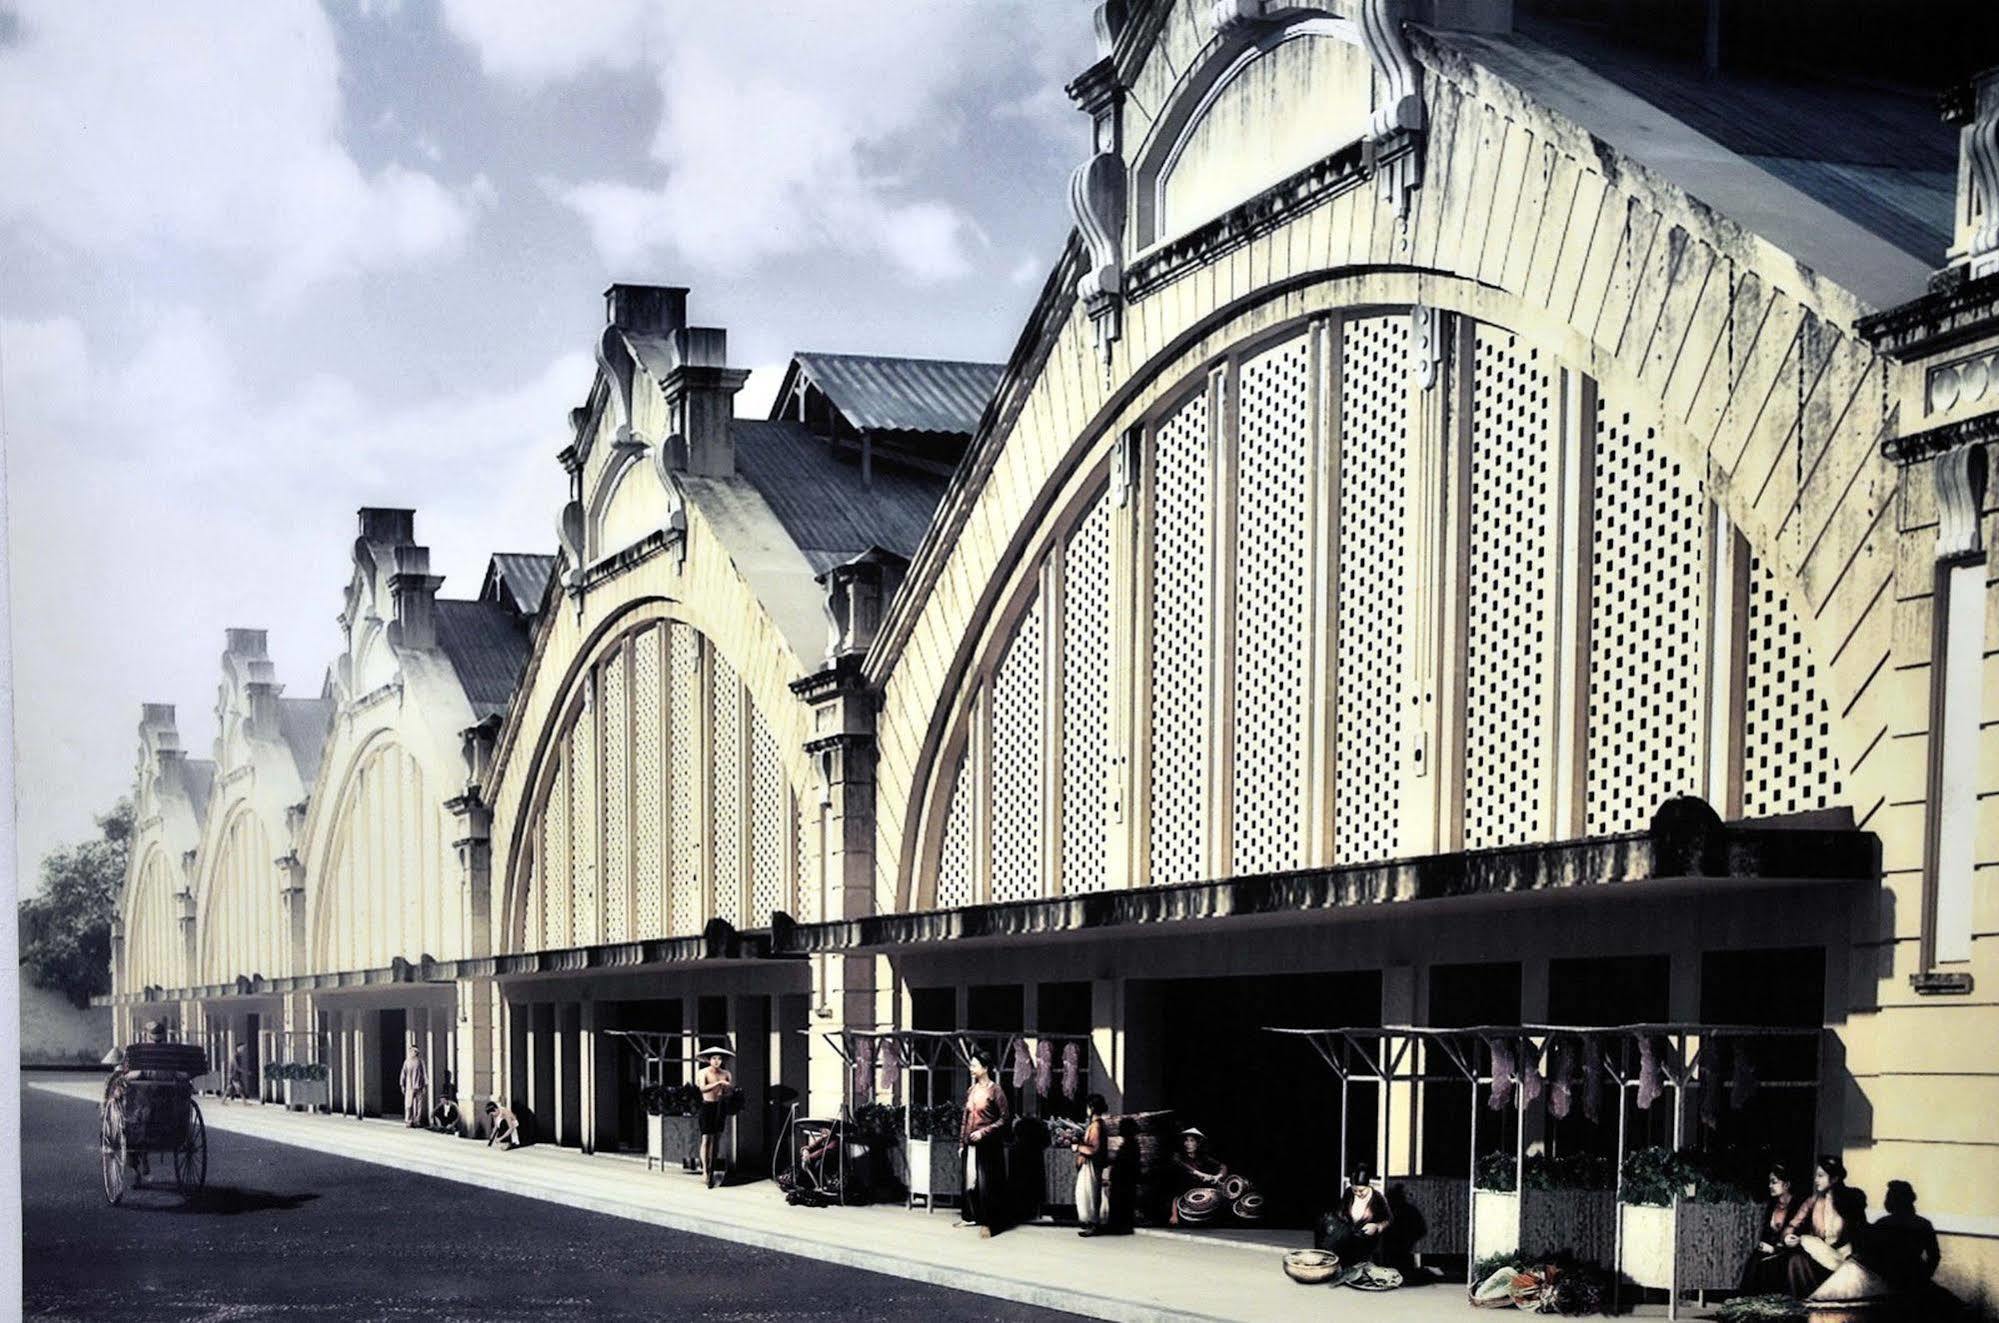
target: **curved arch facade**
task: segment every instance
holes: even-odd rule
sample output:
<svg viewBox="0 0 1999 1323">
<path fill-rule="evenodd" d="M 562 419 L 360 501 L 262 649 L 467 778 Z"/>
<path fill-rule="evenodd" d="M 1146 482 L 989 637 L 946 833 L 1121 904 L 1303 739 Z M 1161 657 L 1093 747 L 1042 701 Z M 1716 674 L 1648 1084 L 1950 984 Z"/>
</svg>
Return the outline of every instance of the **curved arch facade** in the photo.
<svg viewBox="0 0 1999 1323">
<path fill-rule="evenodd" d="M 123 977 L 116 992 L 139 991 L 149 987 L 176 988 L 185 985 L 175 880 L 178 869 L 158 847 L 145 851 L 134 870 L 121 911 L 124 926 Z"/>
<path fill-rule="evenodd" d="M 654 609 L 623 618 L 570 679 L 558 719 L 542 740 L 505 887 L 506 951 L 618 943 L 699 933 L 711 917 L 739 927 L 765 927 L 773 911 L 798 913 L 808 843 L 799 818 L 800 799 L 775 732 L 728 657 L 693 626 Z"/>
<path fill-rule="evenodd" d="M 291 973 L 277 861 L 281 850 L 256 812 L 245 802 L 232 805 L 212 843 L 213 857 L 206 862 L 207 882 L 199 912 L 201 918 L 194 983 L 223 984 L 241 975 L 280 977 Z"/>
<path fill-rule="evenodd" d="M 917 908 L 1000 901 L 1643 830 L 1665 799 L 1699 794 L 1736 817 L 1828 808 L 1843 790 L 1818 664 L 1777 575 L 1714 509 L 1703 479 L 1666 448 L 1656 407 L 1637 394 L 1606 394 L 1553 351 L 1493 322 L 1389 305 L 1311 316 L 1257 331 L 1163 388 L 1128 439 L 1130 486 L 1116 489 L 1108 457 L 1085 454 L 1006 579 L 998 611 L 945 707 L 909 901 Z"/>
<path fill-rule="evenodd" d="M 462 926 L 449 876 L 448 821 L 439 787 L 412 750 L 389 734 L 370 740 L 355 756 L 339 789 L 329 831 L 318 859 L 308 938 L 309 959 L 318 970 L 380 969 L 398 958 L 414 961 L 426 954 L 443 960 L 461 955 Z"/>
</svg>

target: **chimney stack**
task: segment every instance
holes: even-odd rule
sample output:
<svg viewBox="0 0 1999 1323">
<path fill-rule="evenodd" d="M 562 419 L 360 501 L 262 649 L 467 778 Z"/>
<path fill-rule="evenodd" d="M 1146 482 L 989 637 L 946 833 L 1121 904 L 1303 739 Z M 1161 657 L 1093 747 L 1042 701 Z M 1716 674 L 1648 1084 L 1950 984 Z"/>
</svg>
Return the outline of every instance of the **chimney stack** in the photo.
<svg viewBox="0 0 1999 1323">
<path fill-rule="evenodd" d="M 614 283 L 605 290 L 607 322 L 633 334 L 666 338 L 686 328 L 687 288 Z"/>
<path fill-rule="evenodd" d="M 364 541 L 377 544 L 396 545 L 412 542 L 414 537 L 414 510 L 405 509 L 365 507 L 359 510 L 359 537 Z"/>
<path fill-rule="evenodd" d="M 671 416 L 678 421 L 679 442 L 669 460 L 670 466 L 700 477 L 730 477 L 735 473 L 733 437 L 730 430 L 734 397 L 747 379 L 748 371 L 727 367 L 726 331 L 718 328 L 684 328 L 673 336 L 676 364 L 661 383 Z"/>
<path fill-rule="evenodd" d="M 428 547 L 404 543 L 395 547 L 395 568 L 388 581 L 394 608 L 391 638 L 398 648 L 427 649 L 436 647 L 435 598 L 444 578 L 430 574 Z"/>
</svg>

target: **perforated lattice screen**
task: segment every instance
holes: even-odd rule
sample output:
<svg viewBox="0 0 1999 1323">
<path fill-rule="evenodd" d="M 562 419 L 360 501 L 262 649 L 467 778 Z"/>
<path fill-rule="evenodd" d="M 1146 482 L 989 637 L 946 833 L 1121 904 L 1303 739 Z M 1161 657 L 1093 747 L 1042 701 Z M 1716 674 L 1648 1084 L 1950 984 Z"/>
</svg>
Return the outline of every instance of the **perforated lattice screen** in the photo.
<svg viewBox="0 0 1999 1323">
<path fill-rule="evenodd" d="M 1466 695 L 1464 836 L 1467 849 L 1524 843 L 1536 834 L 1549 788 L 1552 654 L 1555 645 L 1556 449 L 1558 442 L 1553 379 L 1547 362 L 1505 330 L 1481 324 L 1475 327 L 1471 429 Z"/>
<path fill-rule="evenodd" d="M 603 852 L 604 940 L 612 943 L 630 940 L 629 887 L 631 843 L 628 803 L 630 791 L 630 736 L 625 657 L 622 651 L 606 662 L 602 672 L 603 709 L 602 748 L 604 785 L 602 798 Z"/>
<path fill-rule="evenodd" d="M 661 652 L 663 629 L 655 628 L 638 635 L 633 644 L 632 742 L 633 816 L 632 844 L 635 906 L 634 927 L 636 937 L 649 938 L 664 933 L 663 882 L 663 794 L 665 718 Z"/>
<path fill-rule="evenodd" d="M 1586 830 L 1591 835 L 1641 830 L 1666 798 L 1699 792 L 1703 742 L 1705 629 L 1708 600 L 1705 492 L 1700 474 L 1687 471 L 1664 451 L 1650 422 L 1599 399 L 1595 444 L 1595 492 L 1592 527 Z"/>
<path fill-rule="evenodd" d="M 1043 685 L 1043 599 L 1038 595 L 1020 619 L 996 673 L 993 688 L 992 741 L 992 879 L 990 900 L 1000 902 L 1038 898 L 1043 894 L 1041 861 L 1044 837 L 1043 770 L 1046 764 L 1046 708 Z"/>
<path fill-rule="evenodd" d="M 1205 391 L 1191 398 L 1155 430 L 1153 451 L 1151 652 L 1150 666 L 1152 726 L 1149 843 L 1153 883 L 1174 883 L 1198 879 L 1204 873 L 1209 719 L 1211 509 L 1212 501 L 1208 399 Z"/>
<path fill-rule="evenodd" d="M 1743 814 L 1749 818 L 1826 808 L 1841 800 L 1841 769 L 1830 740 L 1831 712 L 1819 689 L 1819 671 L 1790 600 L 1763 559 L 1752 553 L 1748 570 L 1748 599 L 1743 718 Z"/>
<path fill-rule="evenodd" d="M 802 922 L 817 922 L 823 918 L 820 906 L 820 873 L 816 841 L 818 797 L 815 792 L 800 800 L 794 796 L 795 828 L 794 845 L 796 860 L 795 877 L 797 916 Z"/>
<path fill-rule="evenodd" d="M 702 767 L 699 760 L 701 719 L 697 637 L 690 628 L 678 624 L 671 626 L 668 659 L 669 682 L 669 795 L 667 826 L 669 853 L 668 887 L 670 934 L 685 935 L 699 932 L 705 920 L 702 910 L 702 880 L 700 876 L 700 823 L 698 819 Z"/>
<path fill-rule="evenodd" d="M 1286 870 L 1300 864 L 1304 717 L 1306 482 L 1310 427 L 1310 341 L 1302 335 L 1246 361 L 1240 369 L 1235 635 L 1235 728 L 1232 800 L 1234 868 L 1238 875 Z"/>
<path fill-rule="evenodd" d="M 713 714 L 714 891 L 716 916 L 742 927 L 743 775 L 742 685 L 735 671 L 724 659 L 711 653 Z"/>
<path fill-rule="evenodd" d="M 1107 885 L 1106 798 L 1111 769 L 1111 503 L 1107 493 L 1099 496 L 1071 535 L 1064 553 L 1063 691 L 1061 885 L 1065 893 L 1095 892 Z"/>
<path fill-rule="evenodd" d="M 787 793 L 777 743 L 759 712 L 751 712 L 751 912 L 748 919 L 752 926 L 767 926 L 772 910 L 791 910 L 785 886 L 786 867 Z"/>
<path fill-rule="evenodd" d="M 540 945 L 548 947 L 568 946 L 570 894 L 569 797 L 568 757 L 565 749 L 564 764 L 553 781 L 544 810 L 539 879 L 543 884 L 541 902 L 542 925 Z"/>
<path fill-rule="evenodd" d="M 1358 318 L 1346 325 L 1340 379 L 1342 421 L 1339 504 L 1335 723 L 1335 856 L 1341 863 L 1394 857 L 1397 847 L 1407 659 L 1403 562 L 1409 441 L 1408 323 L 1400 316 Z"/>
<path fill-rule="evenodd" d="M 973 821 L 973 794 L 968 759 L 961 753 L 952 774 L 952 789 L 946 816 L 941 844 L 936 887 L 936 905 L 940 908 L 953 908 L 972 904 L 974 897 Z"/>
<path fill-rule="evenodd" d="M 597 703 L 593 685 L 586 685 L 583 701 L 571 732 L 570 799 L 572 908 L 570 917 L 572 945 L 596 941 L 600 894 L 597 852 L 599 821 L 597 788 Z"/>
</svg>

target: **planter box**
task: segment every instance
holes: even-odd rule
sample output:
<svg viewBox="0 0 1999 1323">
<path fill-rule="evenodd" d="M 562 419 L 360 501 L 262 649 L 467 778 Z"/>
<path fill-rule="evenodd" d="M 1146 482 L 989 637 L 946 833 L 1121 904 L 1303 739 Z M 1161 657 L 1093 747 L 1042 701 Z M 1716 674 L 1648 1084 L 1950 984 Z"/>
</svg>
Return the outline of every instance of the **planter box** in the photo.
<svg viewBox="0 0 1999 1323">
<path fill-rule="evenodd" d="M 911 1139 L 907 1141 L 907 1184 L 912 1200 L 923 1199 L 927 1208 L 937 1198 L 956 1198 L 962 1194 L 963 1184 L 961 1148 L 955 1142 L 944 1140 Z"/>
<path fill-rule="evenodd" d="M 1677 1288 L 1682 1291 L 1738 1289 L 1757 1239 L 1759 1208 L 1749 1203 L 1678 1203 L 1672 1207 L 1625 1205 L 1620 1210 L 1621 1240 L 1619 1270 L 1639 1286 L 1667 1289 L 1675 1287 L 1674 1268 L 1678 1264 Z"/>
<path fill-rule="evenodd" d="M 1607 1266 L 1613 1261 L 1617 1207 L 1613 1190 L 1533 1190 L 1517 1193 L 1479 1190 L 1474 1193 L 1473 1257 L 1517 1251 L 1533 1254 L 1567 1249 L 1583 1260 Z"/>
<path fill-rule="evenodd" d="M 330 1080 L 323 1079 L 318 1081 L 300 1080 L 282 1081 L 283 1101 L 289 1107 L 330 1106 Z"/>
<path fill-rule="evenodd" d="M 1045 1210 L 1058 1215 L 1073 1215 L 1075 1205 L 1078 1170 L 1075 1166 L 1075 1149 L 1050 1146 L 1042 1151 L 1043 1181 L 1042 1203 Z"/>
<path fill-rule="evenodd" d="M 647 1148 L 649 1165 L 656 1162 L 664 1171 L 677 1167 L 685 1171 L 699 1170 L 699 1138 L 696 1118 L 688 1116 L 648 1116 L 647 1126 Z"/>
<path fill-rule="evenodd" d="M 1405 1176 L 1388 1178 L 1384 1184 L 1397 1220 L 1397 1231 L 1408 1235 L 1407 1218 L 1412 1212 L 1421 1222 L 1421 1232 L 1408 1247 L 1415 1256 L 1465 1254 L 1469 1234 L 1470 1198 L 1468 1181 L 1462 1176 Z"/>
</svg>

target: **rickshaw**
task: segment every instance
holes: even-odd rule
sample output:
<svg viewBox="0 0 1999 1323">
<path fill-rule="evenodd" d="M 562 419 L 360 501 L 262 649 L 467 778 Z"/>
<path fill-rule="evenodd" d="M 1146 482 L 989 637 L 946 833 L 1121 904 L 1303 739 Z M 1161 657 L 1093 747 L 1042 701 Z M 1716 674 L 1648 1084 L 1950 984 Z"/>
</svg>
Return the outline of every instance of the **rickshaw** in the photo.
<svg viewBox="0 0 1999 1323">
<path fill-rule="evenodd" d="M 174 1188 L 183 1195 L 205 1187 L 207 1160 L 205 1128 L 191 1082 L 209 1071 L 206 1056 L 201 1047 L 183 1043 L 145 1042 L 128 1046 L 121 1064 L 108 1079 L 101 1109 L 101 1153 L 104 1192 L 108 1203 L 119 1204 L 128 1187 L 142 1187 L 151 1173 L 151 1158 L 156 1155 L 170 1157 Z"/>
</svg>

